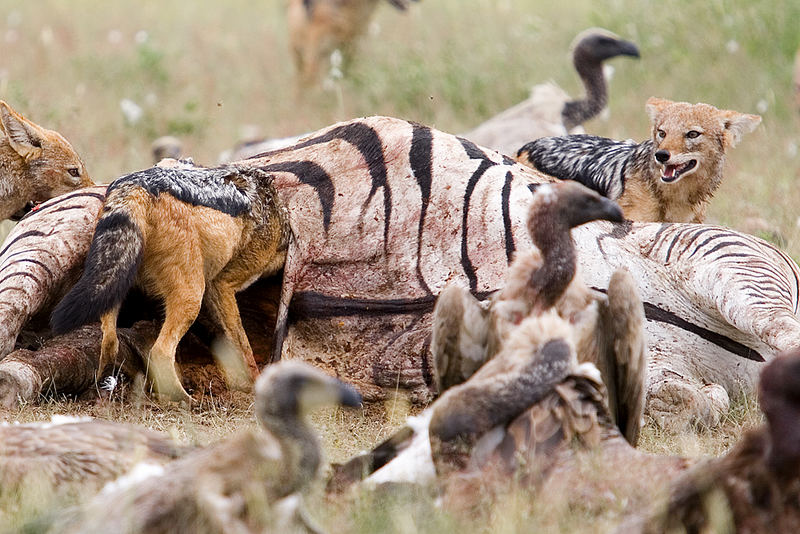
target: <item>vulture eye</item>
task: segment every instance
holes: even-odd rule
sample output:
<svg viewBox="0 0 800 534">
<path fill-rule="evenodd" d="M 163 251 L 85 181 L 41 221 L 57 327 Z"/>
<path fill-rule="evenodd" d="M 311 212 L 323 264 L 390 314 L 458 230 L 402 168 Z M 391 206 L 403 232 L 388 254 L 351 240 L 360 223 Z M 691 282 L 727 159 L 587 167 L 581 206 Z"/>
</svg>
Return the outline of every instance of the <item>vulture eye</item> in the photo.
<svg viewBox="0 0 800 534">
<path fill-rule="evenodd" d="M 77 177 L 76 178 L 80 176 L 80 170 L 76 167 L 72 167 L 68 169 L 67 168 L 68 173 L 73 177 Z"/>
</svg>

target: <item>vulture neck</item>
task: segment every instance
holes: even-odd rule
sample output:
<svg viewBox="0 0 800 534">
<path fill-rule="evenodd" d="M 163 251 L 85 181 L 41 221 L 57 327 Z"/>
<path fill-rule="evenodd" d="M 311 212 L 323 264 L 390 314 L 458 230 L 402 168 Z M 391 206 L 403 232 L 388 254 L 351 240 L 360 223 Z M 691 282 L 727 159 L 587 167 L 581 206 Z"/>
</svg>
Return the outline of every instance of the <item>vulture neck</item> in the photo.
<svg viewBox="0 0 800 534">
<path fill-rule="evenodd" d="M 557 221 L 557 214 L 542 213 L 543 217 L 537 217 L 537 222 L 535 227 L 531 229 L 531 235 L 534 243 L 539 249 L 543 258 L 542 266 L 531 274 L 529 286 L 536 296 L 534 311 L 541 312 L 554 306 L 571 282 L 576 272 L 576 255 L 569 228 L 566 224 Z"/>
<path fill-rule="evenodd" d="M 321 456 L 319 444 L 316 435 L 302 417 L 296 414 L 291 416 L 272 414 L 261 417 L 261 423 L 276 439 L 279 443 L 282 454 L 282 462 L 284 466 L 284 472 L 288 479 L 285 489 L 287 494 L 301 489 L 315 477 L 321 462 Z"/>
<path fill-rule="evenodd" d="M 577 126 L 599 114 L 607 104 L 607 84 L 603 73 L 602 62 L 591 56 L 585 51 L 579 48 L 574 53 L 574 66 L 580 77 L 585 88 L 586 98 L 581 100 L 574 100 L 566 103 L 562 112 L 562 117 L 564 125 L 568 132 Z"/>
</svg>

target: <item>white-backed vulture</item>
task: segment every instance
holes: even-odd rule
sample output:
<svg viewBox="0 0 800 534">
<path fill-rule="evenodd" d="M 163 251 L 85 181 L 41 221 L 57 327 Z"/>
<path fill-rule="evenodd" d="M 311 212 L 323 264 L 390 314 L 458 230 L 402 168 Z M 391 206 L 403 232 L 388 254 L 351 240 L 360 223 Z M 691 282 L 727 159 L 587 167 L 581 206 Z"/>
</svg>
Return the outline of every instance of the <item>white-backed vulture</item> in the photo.
<svg viewBox="0 0 800 534">
<path fill-rule="evenodd" d="M 489 119 L 474 129 L 463 134 L 467 138 L 478 144 L 512 156 L 516 155 L 518 149 L 528 142 L 541 137 L 563 135 L 574 132 L 575 128 L 597 115 L 606 107 L 608 99 L 608 88 L 603 69 L 603 61 L 621 55 L 639 58 L 639 51 L 635 44 L 621 39 L 607 30 L 592 28 L 582 32 L 575 38 L 573 46 L 573 64 L 582 81 L 586 91 L 586 98 L 574 100 L 554 83 L 540 84 L 533 87 L 529 98 Z"/>
<path fill-rule="evenodd" d="M 222 152 L 218 157 L 218 164 L 224 164 L 233 161 L 237 161 L 253 157 L 257 157 L 258 155 L 292 146 L 309 134 L 305 133 L 300 135 L 275 138 L 264 138 L 253 140 L 249 140 L 238 143 L 234 148 Z"/>
<path fill-rule="evenodd" d="M 119 484 L 100 494 L 83 508 L 79 516 L 57 532 L 99 533 L 104 532 L 129 533 L 261 532 L 273 528 L 280 519 L 273 507 L 277 502 L 303 489 L 317 476 L 322 459 L 317 436 L 304 417 L 308 411 L 323 405 L 336 404 L 353 407 L 361 404 L 361 398 L 353 388 L 302 362 L 288 361 L 269 366 L 260 376 L 255 387 L 255 413 L 263 429 L 244 432 L 191 454 L 166 466 L 162 472 L 130 484 Z"/>
<path fill-rule="evenodd" d="M 576 250 L 570 234 L 571 228 L 599 219 L 622 221 L 618 207 L 604 198 L 590 193 L 583 186 L 563 188 L 558 184 L 539 186 L 532 200 L 526 225 L 535 249 L 519 252 L 509 268 L 505 285 L 491 297 L 487 306 L 478 302 L 465 288 L 448 286 L 442 293 L 446 298 L 438 301 L 435 308 L 431 347 L 436 369 L 435 379 L 445 388 L 467 379 L 480 361 L 486 361 L 502 350 L 504 341 L 524 318 L 552 309 L 572 326 L 571 337 L 576 345 L 579 360 L 595 362 L 612 388 L 611 414 L 623 416 L 619 423 L 624 433 L 635 445 L 643 408 L 641 391 L 623 392 L 622 398 L 617 398 L 615 386 L 617 374 L 631 372 L 642 377 L 638 387 L 644 387 L 644 371 L 646 347 L 643 330 L 644 316 L 640 299 L 630 276 L 624 271 L 615 272 L 609 284 L 608 297 L 587 287 L 577 273 Z M 637 369 L 617 369 L 615 361 L 627 362 Z M 635 406 L 629 406 L 628 399 L 634 399 Z"/>
<path fill-rule="evenodd" d="M 151 144 L 151 150 L 153 157 L 153 163 L 156 164 L 165 158 L 178 159 L 182 157 L 183 153 L 183 143 L 177 137 L 171 136 L 163 136 L 154 140 Z"/>
<path fill-rule="evenodd" d="M 167 435 L 137 426 L 116 422 L 54 415 L 50 422 L 20 424 L 0 423 L 0 501 L 3 505 L 0 511 L 0 524 L 10 520 L 3 518 L 3 511 L 12 513 L 17 507 L 38 508 L 45 514 L 49 507 L 65 505 L 78 499 L 90 497 L 107 483 L 136 469 L 162 465 L 186 453 L 192 448 L 179 445 Z"/>
<path fill-rule="evenodd" d="M 583 187 L 563 184 L 540 186 L 534 194 L 528 216 L 528 228 L 541 253 L 521 253 L 510 268 L 507 285 L 493 297 L 487 313 L 482 313 L 479 303 L 464 289 L 450 287 L 435 307 L 432 345 L 437 381 L 441 388 L 448 388 L 434 404 L 372 452 L 353 460 L 338 471 L 334 478 L 334 487 L 375 471 L 366 481 L 373 483 L 406 481 L 421 482 L 430 480 L 434 473 L 430 463 L 436 464 L 438 474 L 443 475 L 440 463 L 450 461 L 463 470 L 467 463 L 453 458 L 468 458 L 475 443 L 500 437 L 508 423 L 550 394 L 552 389 L 577 367 L 576 346 L 584 350 L 598 350 L 584 338 L 603 338 L 608 333 L 594 334 L 575 330 L 590 329 L 581 322 L 591 322 L 591 329 L 605 328 L 590 311 L 575 308 L 574 304 L 581 300 L 585 309 L 591 302 L 584 297 L 589 293 L 580 280 L 573 282 L 577 266 L 569 229 L 595 219 L 621 220 L 620 210 L 616 204 Z M 622 426 L 633 443 L 637 440 L 643 402 L 644 367 L 643 312 L 634 288 L 632 302 L 624 312 L 631 316 L 614 318 L 626 325 L 626 330 L 611 329 L 631 337 L 611 341 L 611 350 L 591 355 L 592 360 L 615 359 L 613 344 L 627 349 L 619 353 L 633 361 L 604 365 L 625 394 L 616 397 L 624 407 L 614 411 L 623 415 Z M 618 288 L 632 287 L 629 278 L 619 277 L 611 283 L 612 302 Z M 469 377 L 470 369 L 488 358 L 487 362 Z M 577 317 L 588 313 L 592 318 Z"/>
</svg>

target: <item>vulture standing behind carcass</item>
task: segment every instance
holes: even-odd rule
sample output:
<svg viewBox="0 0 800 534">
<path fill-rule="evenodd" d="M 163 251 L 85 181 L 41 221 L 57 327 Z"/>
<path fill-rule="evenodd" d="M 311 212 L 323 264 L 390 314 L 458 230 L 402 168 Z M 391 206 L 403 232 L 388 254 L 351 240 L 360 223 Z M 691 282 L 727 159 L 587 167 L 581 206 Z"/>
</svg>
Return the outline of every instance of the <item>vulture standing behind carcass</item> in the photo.
<svg viewBox="0 0 800 534">
<path fill-rule="evenodd" d="M 704 461 L 685 473 L 672 485 L 668 499 L 646 515 L 634 516 L 620 527 L 619 533 L 696 532 L 738 532 L 756 534 L 800 532 L 800 417 L 800 350 L 779 355 L 763 369 L 760 379 L 759 403 L 766 418 L 765 424 L 747 431 L 725 456 Z"/>
<path fill-rule="evenodd" d="M 637 381 L 625 380 L 623 375 L 631 373 L 637 377 L 644 369 L 623 367 L 642 364 L 645 342 L 641 325 L 644 320 L 641 302 L 630 275 L 621 271 L 612 276 L 608 298 L 587 288 L 578 275 L 575 249 L 569 229 L 593 220 L 602 219 L 620 222 L 623 218 L 616 204 L 589 192 L 583 186 L 563 188 L 558 184 L 539 186 L 531 204 L 527 224 L 532 241 L 538 249 L 519 253 L 510 267 L 504 287 L 492 296 L 487 306 L 477 301 L 464 287 L 449 285 L 442 291 L 435 310 L 431 349 L 435 359 L 436 379 L 441 390 L 464 381 L 485 361 L 501 351 L 505 340 L 524 318 L 554 308 L 560 317 L 570 323 L 579 359 L 597 363 L 611 392 L 611 412 L 631 442 L 636 443 L 642 409 L 641 391 L 623 391 L 616 387 L 618 379 L 633 386 Z"/>
<path fill-rule="evenodd" d="M 171 136 L 163 136 L 154 140 L 151 145 L 151 150 L 154 164 L 158 164 L 162 160 L 166 158 L 177 159 L 181 158 L 183 151 L 183 143 L 177 137 Z"/>
<path fill-rule="evenodd" d="M 491 299 L 488 310 L 464 289 L 448 285 L 436 303 L 431 346 L 437 382 L 444 393 L 434 404 L 369 453 L 357 457 L 336 469 L 330 487 L 336 490 L 369 474 L 368 483 L 432 481 L 448 461 L 464 469 L 472 447 L 479 443 L 485 456 L 487 444 L 501 440 L 507 424 L 542 401 L 563 394 L 572 400 L 583 401 L 583 396 L 560 391 L 558 385 L 572 375 L 592 380 L 597 393 L 590 400 L 604 406 L 601 416 L 594 416 L 592 429 L 605 422 L 604 431 L 610 435 L 620 436 L 605 405 L 605 391 L 594 367 L 577 366 L 576 349 L 597 351 L 596 360 L 610 373 L 618 391 L 626 392 L 615 397 L 615 414 L 632 443 L 637 439 L 643 405 L 644 363 L 643 312 L 631 279 L 624 272 L 616 273 L 610 285 L 608 303 L 602 304 L 613 313 L 621 313 L 612 329 L 598 319 L 586 320 L 591 310 L 577 308 L 580 301 L 586 309 L 589 292 L 580 282 L 573 282 L 576 267 L 570 228 L 595 219 L 621 220 L 619 206 L 578 184 L 562 188 L 563 184 L 539 186 L 534 195 L 528 221 L 529 232 L 542 253 L 520 254 L 509 270 L 508 285 Z M 618 363 L 602 363 L 608 354 L 629 359 Z M 619 337 L 610 341 L 610 347 L 596 342 L 606 335 Z"/>
<path fill-rule="evenodd" d="M 276 509 L 286 510 L 284 498 L 292 496 L 288 502 L 297 503 L 296 493 L 304 489 L 316 476 L 322 460 L 317 437 L 305 419 L 306 412 L 321 405 L 336 404 L 353 407 L 361 405 L 361 398 L 354 388 L 302 362 L 282 361 L 265 369 L 256 383 L 255 413 L 264 430 L 248 431 L 196 452 L 166 466 L 161 473 L 128 485 L 122 483 L 102 492 L 82 509 L 80 515 L 55 531 L 81 533 L 137 533 L 256 532 L 279 531 L 280 512 Z M 286 520 L 303 520 L 294 516 Z"/>
<path fill-rule="evenodd" d="M 55 415 L 50 422 L 21 424 L 0 423 L 0 509 L 10 512 L 19 507 L 35 507 L 45 509 L 57 502 L 63 503 L 95 493 L 106 483 L 133 470 L 153 469 L 180 456 L 190 449 L 176 443 L 166 435 L 137 426 L 109 421 L 81 419 Z"/>
<path fill-rule="evenodd" d="M 463 136 L 480 145 L 488 147 L 509 155 L 515 155 L 518 149 L 528 142 L 541 137 L 561 135 L 567 135 L 586 121 L 596 116 L 606 107 L 608 99 L 608 88 L 603 69 L 603 61 L 621 55 L 639 58 L 639 50 L 634 43 L 623 40 L 607 30 L 592 28 L 580 33 L 574 40 L 573 63 L 585 87 L 586 95 L 585 99 L 573 100 L 561 89 L 552 83 L 540 84 L 533 87 L 529 98 L 491 118 Z"/>
</svg>

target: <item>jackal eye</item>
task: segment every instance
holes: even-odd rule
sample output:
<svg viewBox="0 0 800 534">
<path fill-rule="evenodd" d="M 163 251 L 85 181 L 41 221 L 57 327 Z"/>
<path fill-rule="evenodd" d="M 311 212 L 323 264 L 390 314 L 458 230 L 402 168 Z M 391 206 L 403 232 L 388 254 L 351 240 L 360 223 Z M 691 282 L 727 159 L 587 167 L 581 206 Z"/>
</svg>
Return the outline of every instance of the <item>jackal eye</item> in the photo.
<svg viewBox="0 0 800 534">
<path fill-rule="evenodd" d="M 665 130 L 659 129 L 657 131 L 657 136 L 661 139 L 665 138 L 666 134 Z"/>
<path fill-rule="evenodd" d="M 72 168 L 67 169 L 67 171 L 72 177 L 76 177 L 76 178 L 80 176 L 80 172 L 79 168 L 75 167 L 70 167 Z"/>
<path fill-rule="evenodd" d="M 694 130 L 690 130 L 685 134 L 686 138 L 693 139 L 698 137 L 702 134 L 698 131 Z"/>
</svg>

